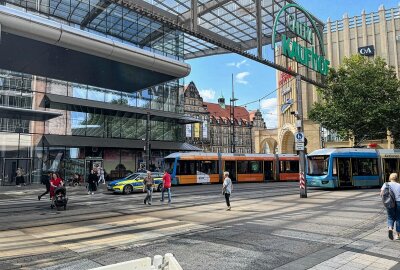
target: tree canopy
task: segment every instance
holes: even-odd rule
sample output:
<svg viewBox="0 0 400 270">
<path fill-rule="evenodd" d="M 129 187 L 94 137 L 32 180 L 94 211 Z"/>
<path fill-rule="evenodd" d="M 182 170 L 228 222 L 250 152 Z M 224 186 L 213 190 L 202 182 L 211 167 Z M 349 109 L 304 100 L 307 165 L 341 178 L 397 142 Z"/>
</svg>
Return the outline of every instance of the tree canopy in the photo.
<svg viewBox="0 0 400 270">
<path fill-rule="evenodd" d="M 337 70 L 331 68 L 327 77 L 326 88 L 318 88 L 317 90 L 321 98 L 321 102 L 314 104 L 309 114 L 310 119 L 320 124 L 326 129 L 335 131 L 343 137 L 348 138 L 353 135 L 356 143 L 365 139 L 380 138 L 385 138 L 387 129 L 391 130 L 394 137 L 395 144 L 398 146 L 400 141 L 400 116 L 399 112 L 400 102 L 400 83 L 393 68 L 387 66 L 386 61 L 379 57 L 372 59 L 358 55 L 354 55 L 344 59 L 343 63 Z"/>
</svg>

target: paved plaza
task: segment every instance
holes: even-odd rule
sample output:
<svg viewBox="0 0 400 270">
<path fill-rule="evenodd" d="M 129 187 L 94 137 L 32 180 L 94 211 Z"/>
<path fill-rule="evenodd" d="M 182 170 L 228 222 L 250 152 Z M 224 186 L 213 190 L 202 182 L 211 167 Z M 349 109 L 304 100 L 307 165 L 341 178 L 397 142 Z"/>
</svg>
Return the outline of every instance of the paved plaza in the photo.
<svg viewBox="0 0 400 270">
<path fill-rule="evenodd" d="M 299 199 L 297 183 L 264 183 L 260 184 L 236 184 L 232 197 L 232 211 L 226 211 L 220 185 L 185 186 L 173 188 L 173 202 L 171 206 L 161 205 L 159 192 L 154 195 L 153 205 L 143 205 L 144 194 L 119 195 L 111 194 L 101 188 L 98 193 L 92 196 L 85 193 L 84 187 L 68 188 L 70 202 L 66 211 L 51 210 L 48 199 L 36 200 L 43 186 L 0 188 L 0 269 L 86 269 L 158 254 L 173 253 L 184 269 L 320 269 L 400 269 L 400 241 L 390 241 L 387 237 L 385 212 L 376 189 L 321 190 L 311 189 L 307 199 Z"/>
</svg>

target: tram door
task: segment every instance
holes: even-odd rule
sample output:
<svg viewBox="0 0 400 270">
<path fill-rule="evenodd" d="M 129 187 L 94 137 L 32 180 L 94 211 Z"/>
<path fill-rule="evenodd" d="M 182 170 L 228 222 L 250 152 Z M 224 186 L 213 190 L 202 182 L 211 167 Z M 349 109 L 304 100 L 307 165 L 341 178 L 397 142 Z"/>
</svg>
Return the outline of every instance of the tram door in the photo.
<svg viewBox="0 0 400 270">
<path fill-rule="evenodd" d="M 264 181 L 272 181 L 274 180 L 273 167 L 273 161 L 264 161 Z"/>
<path fill-rule="evenodd" d="M 387 182 L 391 173 L 395 173 L 398 171 L 397 164 L 397 159 L 391 158 L 384 158 L 383 161 L 384 170 L 385 176 L 384 181 Z"/>
<path fill-rule="evenodd" d="M 351 177 L 351 171 L 350 158 L 338 158 L 338 174 L 339 186 L 352 186 Z"/>
<path fill-rule="evenodd" d="M 235 182 L 237 181 L 236 170 L 236 161 L 225 161 L 225 171 L 228 171 L 229 173 L 229 175 L 232 181 Z"/>
</svg>

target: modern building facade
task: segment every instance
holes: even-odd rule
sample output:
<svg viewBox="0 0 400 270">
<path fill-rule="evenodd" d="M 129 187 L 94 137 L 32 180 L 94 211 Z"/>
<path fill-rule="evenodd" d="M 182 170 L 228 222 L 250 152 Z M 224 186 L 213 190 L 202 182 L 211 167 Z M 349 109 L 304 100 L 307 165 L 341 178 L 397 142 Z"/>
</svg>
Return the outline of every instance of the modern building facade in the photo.
<svg viewBox="0 0 400 270">
<path fill-rule="evenodd" d="M 184 89 L 184 93 L 185 115 L 201 120 L 202 123 L 187 124 L 185 135 L 187 143 L 194 145 L 202 149 L 206 152 L 211 152 L 232 153 L 232 143 L 233 133 L 232 135 L 233 122 L 231 118 L 231 106 L 226 104 L 225 98 L 221 96 L 218 100 L 218 103 L 214 103 L 204 102 L 195 84 L 191 81 Z M 245 107 L 235 106 L 234 112 L 235 144 L 235 153 L 254 153 L 255 149 L 254 139 L 256 132 L 266 129 L 265 123 L 259 110 L 250 112 L 249 113 Z"/>
<path fill-rule="evenodd" d="M 367 14 L 363 11 L 361 15 L 350 18 L 345 14 L 342 20 L 332 22 L 328 19 L 327 23 L 324 29 L 324 38 L 326 53 L 326 58 L 331 61 L 331 67 L 337 68 L 342 62 L 344 57 L 348 57 L 354 54 L 360 54 L 366 57 L 375 57 L 379 56 L 385 59 L 388 64 L 394 67 L 398 77 L 400 73 L 400 7 L 386 9 L 380 5 L 378 12 Z M 291 112 L 297 111 L 295 87 L 295 81 L 293 77 L 285 73 L 278 71 L 276 77 L 278 89 L 278 106 L 277 111 L 279 116 L 278 123 L 278 133 L 275 138 L 280 153 L 295 153 L 294 146 L 294 134 L 296 131 L 296 117 Z M 315 86 L 303 81 L 301 85 L 302 92 L 304 125 L 304 132 L 308 141 L 307 150 L 309 152 L 324 147 L 346 147 L 353 146 L 352 141 L 342 141 L 335 134 L 324 129 L 319 125 L 308 119 L 308 113 L 315 102 L 320 102 Z M 381 148 L 392 148 L 393 144 L 389 132 L 386 138 L 362 142 L 360 145 Z M 277 58 L 278 63 L 288 62 L 288 67 L 295 71 L 302 67 L 283 56 Z"/>
<path fill-rule="evenodd" d="M 0 7 L 0 23 L 2 27 L 0 84 L 0 185 L 15 185 L 16 169 L 23 169 L 26 183 L 38 183 L 44 171 L 58 171 L 65 180 L 77 172 L 85 177 L 92 168 L 103 167 L 109 179 L 118 178 L 136 170 L 149 159 L 149 168 L 160 167 L 164 156 L 176 151 L 200 150 L 184 142 L 184 124 L 199 121 L 184 116 L 179 97 L 180 78 L 189 74 L 190 66 L 183 62 L 183 33 L 164 26 L 117 4 L 111 4 L 99 10 L 83 2 L 77 1 L 50 1 L 39 3 L 27 1 L 4 1 Z M 159 38 L 150 38 L 149 33 L 157 33 Z M 146 156 L 148 146 L 151 150 L 151 157 Z"/>
</svg>

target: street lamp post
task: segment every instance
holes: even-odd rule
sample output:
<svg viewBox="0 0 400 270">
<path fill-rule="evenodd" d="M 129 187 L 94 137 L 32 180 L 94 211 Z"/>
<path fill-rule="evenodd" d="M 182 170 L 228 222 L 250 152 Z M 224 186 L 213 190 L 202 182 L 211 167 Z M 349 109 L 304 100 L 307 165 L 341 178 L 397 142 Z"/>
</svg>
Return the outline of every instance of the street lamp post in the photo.
<svg viewBox="0 0 400 270">
<path fill-rule="evenodd" d="M 235 131 L 235 101 L 239 100 L 234 98 L 234 90 L 233 73 L 232 75 L 232 97 L 230 100 L 230 114 L 231 132 L 231 149 L 232 153 L 235 153 L 236 151 Z"/>
</svg>

